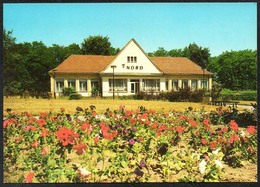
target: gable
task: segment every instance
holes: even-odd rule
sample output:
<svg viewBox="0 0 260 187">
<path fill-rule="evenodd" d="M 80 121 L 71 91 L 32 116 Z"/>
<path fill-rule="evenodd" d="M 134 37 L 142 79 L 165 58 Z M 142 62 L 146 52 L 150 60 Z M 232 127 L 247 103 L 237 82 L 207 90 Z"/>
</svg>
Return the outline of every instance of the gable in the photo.
<svg viewBox="0 0 260 187">
<path fill-rule="evenodd" d="M 101 73 L 101 74 L 112 73 L 113 71 L 112 67 L 111 69 L 112 64 L 116 66 L 115 70 L 115 74 L 119 74 L 117 73 L 124 74 L 162 74 L 162 72 L 156 66 L 147 56 L 140 46 L 136 43 L 134 39 L 132 39 L 121 51 L 116 57 Z"/>
</svg>

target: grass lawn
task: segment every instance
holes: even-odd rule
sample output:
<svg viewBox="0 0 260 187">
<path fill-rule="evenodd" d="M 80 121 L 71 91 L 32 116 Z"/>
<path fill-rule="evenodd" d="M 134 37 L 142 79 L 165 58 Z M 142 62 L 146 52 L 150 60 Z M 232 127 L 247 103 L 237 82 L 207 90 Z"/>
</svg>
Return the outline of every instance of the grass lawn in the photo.
<svg viewBox="0 0 260 187">
<path fill-rule="evenodd" d="M 148 109 L 152 109 L 158 111 L 164 111 L 166 112 L 171 110 L 184 111 L 189 107 L 193 107 L 193 109 L 198 111 L 203 109 L 207 111 L 214 110 L 218 106 L 212 106 L 205 104 L 200 103 L 182 102 L 153 101 L 135 100 L 124 100 L 114 99 L 116 100 L 108 99 L 92 99 L 76 100 L 60 99 L 62 98 L 56 99 L 37 99 L 31 98 L 27 99 L 21 98 L 16 98 L 4 98 L 3 101 L 4 107 L 3 105 L 4 110 L 11 108 L 13 112 L 18 112 L 18 113 L 26 111 L 31 113 L 37 115 L 41 112 L 48 112 L 50 111 L 55 112 L 59 111 L 61 107 L 65 108 L 65 112 L 72 114 L 75 112 L 75 108 L 78 106 L 82 107 L 83 109 L 87 108 L 91 105 L 96 106 L 96 112 L 104 112 L 108 107 L 112 110 L 118 109 L 120 105 L 124 105 L 129 110 L 133 109 L 134 110 L 138 108 L 138 106 L 143 106 Z M 4 116 L 6 113 L 4 111 Z"/>
</svg>

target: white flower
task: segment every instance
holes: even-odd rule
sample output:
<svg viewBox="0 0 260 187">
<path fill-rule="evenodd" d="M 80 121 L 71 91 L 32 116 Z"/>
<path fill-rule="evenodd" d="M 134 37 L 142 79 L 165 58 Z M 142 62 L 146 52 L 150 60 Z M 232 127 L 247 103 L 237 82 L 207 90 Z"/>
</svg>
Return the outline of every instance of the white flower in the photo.
<svg viewBox="0 0 260 187">
<path fill-rule="evenodd" d="M 215 160 L 215 163 L 218 167 L 223 168 L 223 166 L 220 160 Z"/>
<path fill-rule="evenodd" d="M 245 134 L 243 130 L 242 130 L 240 134 L 241 137 L 245 137 Z"/>
<path fill-rule="evenodd" d="M 201 172 L 203 174 L 205 172 L 206 168 L 206 164 L 207 164 L 205 160 L 204 159 L 200 162 L 199 167 L 200 174 Z"/>
<path fill-rule="evenodd" d="M 220 150 L 220 148 L 217 149 L 211 152 L 216 155 L 216 153 L 217 155 Z"/>
<path fill-rule="evenodd" d="M 78 172 L 80 176 L 85 177 L 89 176 L 91 173 L 91 172 L 84 168 L 78 168 Z"/>
</svg>

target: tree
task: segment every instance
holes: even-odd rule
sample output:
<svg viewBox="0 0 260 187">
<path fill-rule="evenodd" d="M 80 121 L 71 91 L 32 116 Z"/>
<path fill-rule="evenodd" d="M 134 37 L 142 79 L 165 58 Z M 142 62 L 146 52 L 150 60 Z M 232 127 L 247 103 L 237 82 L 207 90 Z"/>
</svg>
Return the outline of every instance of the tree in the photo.
<svg viewBox="0 0 260 187">
<path fill-rule="evenodd" d="M 190 44 L 189 45 L 189 46 L 184 48 L 183 52 L 183 56 L 187 57 L 194 62 L 203 68 L 208 68 L 208 66 L 210 55 L 210 50 L 207 48 L 203 48 L 194 43 Z"/>
<path fill-rule="evenodd" d="M 254 89 L 255 91 L 257 85 L 256 80 L 257 73 L 256 72 L 257 59 L 257 55 L 256 51 L 248 50 L 240 50 L 242 51 L 237 51 L 225 52 L 220 55 L 219 56 L 212 59 L 211 60 L 209 67 L 211 67 L 214 72 L 215 72 L 216 76 L 216 81 L 217 81 L 222 84 L 224 88 L 235 90 L 240 89 L 238 90 Z"/>
<path fill-rule="evenodd" d="M 167 56 L 167 52 L 168 53 L 163 47 L 159 47 L 158 50 L 153 52 L 153 56 Z"/>
<path fill-rule="evenodd" d="M 169 51 L 168 52 L 168 56 L 175 57 L 184 57 L 184 53 L 182 49 L 173 49 Z"/>
<path fill-rule="evenodd" d="M 118 54 L 120 52 L 120 48 L 118 48 L 110 47 L 110 55 L 114 55 L 113 56 Z"/>
<path fill-rule="evenodd" d="M 107 36 L 105 37 L 99 35 L 97 36 L 90 36 L 84 40 L 81 45 L 82 51 L 83 54 L 90 55 L 111 55 L 111 51 L 110 46 L 111 48 L 111 43 L 109 42 L 109 38 Z"/>
<path fill-rule="evenodd" d="M 65 56 L 63 57 L 67 58 L 71 55 L 76 54 L 74 55 L 78 54 L 78 55 L 82 54 L 82 52 L 79 45 L 74 43 L 73 44 L 69 44 L 71 45 L 65 47 L 64 49 L 65 53 Z"/>
</svg>

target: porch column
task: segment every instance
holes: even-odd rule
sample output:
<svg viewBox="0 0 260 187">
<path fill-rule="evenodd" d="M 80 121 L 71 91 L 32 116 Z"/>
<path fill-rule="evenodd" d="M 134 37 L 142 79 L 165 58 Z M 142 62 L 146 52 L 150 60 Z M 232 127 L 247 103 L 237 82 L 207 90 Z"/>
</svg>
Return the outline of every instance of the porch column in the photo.
<svg viewBox="0 0 260 187">
<path fill-rule="evenodd" d="M 139 81 L 140 91 L 143 91 L 143 86 L 144 86 L 142 81 L 144 80 L 141 79 L 139 80 L 140 82 Z"/>
<path fill-rule="evenodd" d="M 68 79 L 66 78 L 64 78 L 64 87 L 67 88 L 68 86 Z"/>
<path fill-rule="evenodd" d="M 188 86 L 191 90 L 191 79 L 188 79 Z"/>
<path fill-rule="evenodd" d="M 181 89 L 182 87 L 182 80 L 180 79 L 178 79 L 178 91 L 180 87 Z"/>
<path fill-rule="evenodd" d="M 50 77 L 51 91 L 52 94 L 54 94 L 54 86 L 55 82 L 53 77 Z"/>
<path fill-rule="evenodd" d="M 212 78 L 210 76 L 208 83 L 208 89 L 211 90 L 212 90 Z"/>
<path fill-rule="evenodd" d="M 75 85 L 76 83 L 75 87 L 75 91 L 78 92 L 79 92 L 79 79 L 77 77 L 76 80 Z"/>
<path fill-rule="evenodd" d="M 197 84 L 198 89 L 201 89 L 201 81 L 202 80 L 198 79 L 198 86 Z"/>
<path fill-rule="evenodd" d="M 168 82 L 168 91 L 172 91 L 172 79 L 169 79 Z"/>
<path fill-rule="evenodd" d="M 91 96 L 91 90 L 92 92 L 91 87 L 91 79 L 87 79 L 87 88 L 88 96 Z"/>
</svg>

